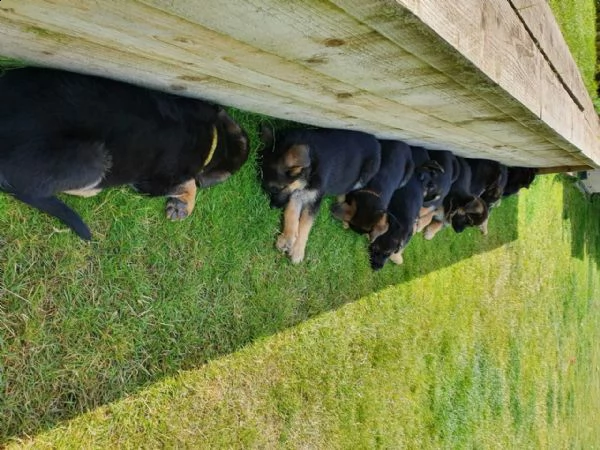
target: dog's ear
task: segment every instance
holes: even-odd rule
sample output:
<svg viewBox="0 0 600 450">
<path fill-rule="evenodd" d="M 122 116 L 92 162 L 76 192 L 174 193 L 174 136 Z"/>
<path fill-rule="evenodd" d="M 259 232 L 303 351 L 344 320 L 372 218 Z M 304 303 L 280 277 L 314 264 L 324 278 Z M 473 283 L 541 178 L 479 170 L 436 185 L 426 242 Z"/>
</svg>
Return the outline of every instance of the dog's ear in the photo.
<svg viewBox="0 0 600 450">
<path fill-rule="evenodd" d="M 388 216 L 385 211 L 379 211 L 378 213 L 380 217 L 369 234 L 370 243 L 372 242 L 380 236 L 387 232 L 389 228 Z"/>
<path fill-rule="evenodd" d="M 284 159 L 284 163 L 286 168 L 288 172 L 291 176 L 296 176 L 300 174 L 302 170 L 310 166 L 310 159 L 309 146 L 302 144 L 297 144 L 290 147 L 286 152 Z"/>
<path fill-rule="evenodd" d="M 483 201 L 478 197 L 473 197 L 464 207 L 464 211 L 468 214 L 475 214 L 480 215 L 485 213 L 486 209 L 486 207 Z"/>
<path fill-rule="evenodd" d="M 274 132 L 272 128 L 264 123 L 260 123 L 260 139 L 263 144 L 265 149 L 272 149 L 274 144 Z"/>
<path fill-rule="evenodd" d="M 333 216 L 337 219 L 342 221 L 346 223 L 350 222 L 356 213 L 356 202 L 351 200 L 350 203 L 345 201 L 336 203 L 332 206 L 331 211 Z"/>
</svg>

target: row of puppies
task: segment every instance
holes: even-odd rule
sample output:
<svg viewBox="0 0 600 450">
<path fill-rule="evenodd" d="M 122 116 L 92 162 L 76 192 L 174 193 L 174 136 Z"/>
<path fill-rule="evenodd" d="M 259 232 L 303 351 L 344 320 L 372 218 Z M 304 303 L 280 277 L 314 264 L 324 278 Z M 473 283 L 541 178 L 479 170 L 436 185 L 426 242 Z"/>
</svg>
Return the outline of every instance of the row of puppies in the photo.
<svg viewBox="0 0 600 450">
<path fill-rule="evenodd" d="M 271 207 L 284 208 L 282 233 L 277 237 L 276 247 L 288 254 L 293 264 L 303 261 L 309 233 L 323 197 L 327 195 L 335 195 L 339 198 L 332 208 L 333 215 L 354 231 L 370 236 L 369 255 L 371 267 L 375 270 L 381 269 L 388 259 L 398 264 L 402 263 L 402 252 L 415 232 L 423 231 L 429 240 L 447 223 L 458 233 L 470 226 L 478 226 L 486 234 L 489 211 L 502 197 L 516 193 L 522 187 L 528 187 L 534 179 L 535 169 L 505 166 L 495 161 L 457 157 L 448 151 L 431 151 L 396 141 L 377 140 L 374 136 L 361 132 L 325 129 L 304 129 L 288 130 L 275 134 L 270 128 L 262 126 L 261 139 L 264 145 L 261 166 L 263 189 L 270 195 Z"/>
<path fill-rule="evenodd" d="M 194 208 L 196 189 L 222 182 L 238 170 L 248 158 L 248 138 L 246 133 L 221 107 L 200 100 L 180 97 L 112 80 L 51 69 L 28 68 L 10 71 L 0 78 L 0 189 L 26 203 L 60 219 L 84 239 L 91 239 L 91 231 L 75 212 L 55 196 L 60 193 L 91 197 L 107 187 L 127 184 L 148 195 L 167 197 L 166 214 L 171 221 L 188 217 Z M 418 210 L 423 223 L 429 218 L 429 231 L 449 217 L 456 229 L 460 215 L 454 212 L 461 205 L 471 212 L 470 206 L 457 201 L 458 193 L 448 196 L 458 170 L 451 154 L 437 151 L 441 159 L 430 158 L 424 149 L 409 148 L 406 144 L 390 141 L 379 142 L 370 134 L 337 130 L 293 130 L 275 137 L 270 129 L 264 128 L 263 185 L 271 197 L 272 206 L 285 207 L 283 231 L 276 246 L 289 254 L 293 262 L 302 262 L 309 231 L 323 195 L 348 195 L 334 207 L 334 215 L 356 230 L 370 235 L 372 242 L 370 250 L 373 267 L 382 265 L 389 256 L 396 260 L 411 236 L 403 224 L 413 219 Z M 446 211 L 440 210 L 447 198 L 450 204 Z"/>
</svg>

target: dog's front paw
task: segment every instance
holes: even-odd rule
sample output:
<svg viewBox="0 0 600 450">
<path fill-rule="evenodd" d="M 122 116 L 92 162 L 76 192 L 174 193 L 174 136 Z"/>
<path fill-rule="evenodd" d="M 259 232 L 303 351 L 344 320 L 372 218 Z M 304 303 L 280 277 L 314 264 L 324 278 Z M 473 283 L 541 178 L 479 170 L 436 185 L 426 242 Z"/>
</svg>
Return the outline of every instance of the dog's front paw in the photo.
<svg viewBox="0 0 600 450">
<path fill-rule="evenodd" d="M 181 220 L 186 218 L 189 214 L 188 206 L 186 202 L 174 197 L 170 197 L 167 201 L 166 208 L 166 215 L 168 219 L 173 220 Z"/>
<path fill-rule="evenodd" d="M 289 253 L 291 250 L 295 241 L 295 237 L 287 235 L 283 233 L 281 233 L 278 237 L 276 243 L 276 245 L 277 249 L 278 249 L 284 253 Z"/>
<path fill-rule="evenodd" d="M 391 255 L 389 259 L 395 264 L 399 265 L 403 264 L 403 256 L 401 251 Z"/>
<path fill-rule="evenodd" d="M 294 245 L 289 253 L 289 255 L 290 259 L 293 264 L 297 264 L 301 263 L 304 259 L 305 253 L 305 249 L 295 245 L 295 247 Z"/>
</svg>

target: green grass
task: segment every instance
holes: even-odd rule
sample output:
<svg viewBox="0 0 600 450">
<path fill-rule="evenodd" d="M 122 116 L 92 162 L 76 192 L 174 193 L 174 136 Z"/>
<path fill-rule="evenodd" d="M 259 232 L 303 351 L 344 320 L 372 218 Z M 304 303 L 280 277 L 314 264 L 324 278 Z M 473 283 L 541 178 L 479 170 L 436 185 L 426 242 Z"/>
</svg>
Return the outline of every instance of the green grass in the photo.
<svg viewBox="0 0 600 450">
<path fill-rule="evenodd" d="M 200 192 L 193 216 L 181 223 L 168 223 L 163 217 L 164 200 L 143 198 L 125 189 L 109 190 L 92 199 L 66 198 L 90 225 L 96 240 L 85 244 L 52 219 L 2 195 L 0 203 L 0 444 L 46 447 L 214 447 L 423 448 L 504 447 L 598 448 L 595 418 L 600 411 L 599 334 L 600 201 L 587 202 L 566 178 L 541 176 L 530 191 L 504 202 L 493 214 L 487 239 L 472 230 L 458 236 L 446 229 L 431 243 L 416 237 L 406 251 L 404 267 L 387 267 L 375 275 L 368 267 L 364 240 L 344 230 L 330 218 L 325 203 L 309 241 L 306 263 L 294 267 L 273 248 L 279 225 L 279 211 L 270 210 L 257 184 L 255 165 L 257 115 L 233 112 L 250 132 L 254 147 L 250 163 L 225 184 Z M 585 23 L 588 3 L 553 2 L 566 11 L 558 15 L 563 22 Z M 589 45 L 579 46 L 587 52 L 577 62 L 590 61 Z M 593 72 L 583 70 L 589 87 Z M 565 32 L 573 49 L 579 44 Z"/>
<path fill-rule="evenodd" d="M 126 397 L 59 424 L 47 411 L 44 425 L 54 427 L 23 443 L 38 448 L 110 447 L 297 448 L 463 448 L 467 447 L 526 448 L 593 448 L 599 445 L 595 419 L 600 412 L 600 377 L 598 340 L 600 336 L 600 200 L 588 201 L 565 178 L 548 176 L 538 178 L 533 188 L 495 210 L 488 239 L 473 232 L 459 237 L 447 229 L 431 243 L 417 238 L 406 253 L 406 267 L 389 267 L 373 275 L 364 264 L 364 243 L 343 230 L 322 213 L 310 245 L 310 262 L 296 269 L 280 259 L 271 245 L 273 236 L 266 236 L 250 267 L 231 267 L 225 274 L 218 269 L 200 290 L 188 293 L 182 285 L 166 302 L 158 273 L 148 281 L 155 294 L 94 297 L 67 295 L 50 310 L 41 299 L 36 303 L 45 316 L 36 326 L 22 327 L 19 356 L 32 365 L 7 379 L 28 381 L 29 387 L 15 393 L 13 409 L 31 418 L 35 411 L 23 401 L 53 388 L 61 403 L 49 395 L 46 401 L 72 416 L 104 397 Z M 480 254 L 461 251 L 469 241 L 476 250 L 498 235 L 509 215 L 516 217 L 514 239 Z M 463 254 L 454 263 L 430 272 L 425 266 L 434 259 L 448 260 L 456 251 Z M 130 285 L 114 273 L 105 276 L 113 291 Z M 207 263 L 195 268 L 195 278 L 204 279 Z M 134 268 L 139 259 L 129 251 L 125 260 Z M 13 322 L 33 312 L 21 300 L 23 310 Z M 204 238 L 202 247 L 215 248 L 212 239 Z M 270 215 L 264 203 L 257 215 Z M 252 233 L 243 233 L 242 241 L 253 240 Z M 138 391 L 142 381 L 157 381 Z M 71 314 L 66 311 L 73 303 L 80 304 Z M 276 228 L 277 217 L 265 221 Z M 239 240 L 237 251 L 247 255 Z M 300 321 L 297 326 L 269 335 Z M 56 276 L 61 263 L 50 272 Z M 47 322 L 55 322 L 53 333 Z"/>
<path fill-rule="evenodd" d="M 595 79 L 595 75 L 598 70 L 596 58 L 596 9 L 595 0 L 549 0 L 550 5 L 558 22 L 564 37 L 575 60 L 582 74 L 583 79 L 587 89 L 595 103 L 598 103 L 597 85 Z"/>
</svg>

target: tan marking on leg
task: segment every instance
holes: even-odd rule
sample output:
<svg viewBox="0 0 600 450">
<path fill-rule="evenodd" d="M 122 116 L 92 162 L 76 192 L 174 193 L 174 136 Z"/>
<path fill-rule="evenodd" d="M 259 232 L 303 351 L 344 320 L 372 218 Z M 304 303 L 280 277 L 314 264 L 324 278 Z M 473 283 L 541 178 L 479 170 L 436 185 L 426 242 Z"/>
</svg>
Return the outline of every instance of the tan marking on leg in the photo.
<svg viewBox="0 0 600 450">
<path fill-rule="evenodd" d="M 283 225 L 283 232 L 277 237 L 276 247 L 283 252 L 289 252 L 297 238 L 300 216 L 302 208 L 302 204 L 298 199 L 293 196 L 291 196 L 284 210 Z"/>
<path fill-rule="evenodd" d="M 425 214 L 420 216 L 417 221 L 416 226 L 416 232 L 420 232 L 431 223 L 435 214 L 435 211 L 430 211 L 424 208 L 421 210 L 425 210 L 429 211 Z"/>
<path fill-rule="evenodd" d="M 436 234 L 443 228 L 444 224 L 443 222 L 436 219 L 435 219 L 431 221 L 431 222 L 426 228 L 424 231 L 424 236 L 423 236 L 426 240 L 430 240 L 433 239 Z"/>
<path fill-rule="evenodd" d="M 173 193 L 169 194 L 167 203 L 166 212 L 168 218 L 172 220 L 179 220 L 183 219 L 191 214 L 195 206 L 195 198 L 197 189 L 196 184 L 194 179 L 190 179 L 176 187 Z"/>
<path fill-rule="evenodd" d="M 69 195 L 70 195 L 82 197 L 91 197 L 96 195 L 103 190 L 99 188 L 81 188 L 83 189 L 67 190 L 62 192 Z"/>
<path fill-rule="evenodd" d="M 298 234 L 290 253 L 291 262 L 295 264 L 302 262 L 305 255 L 305 249 L 311 228 L 314 222 L 314 217 L 308 208 L 304 208 L 301 213 L 299 221 Z"/>
<path fill-rule="evenodd" d="M 402 249 L 397 252 L 391 255 L 389 259 L 394 263 L 398 265 L 401 265 L 403 262 L 403 250 L 405 249 Z"/>
</svg>

